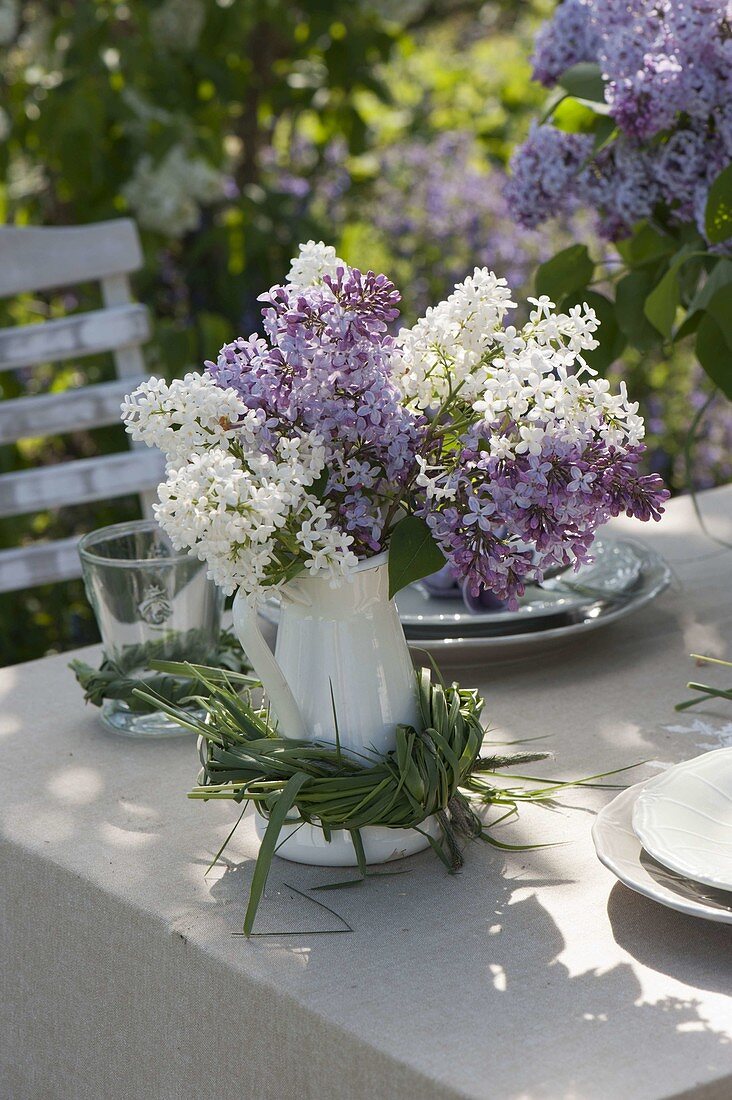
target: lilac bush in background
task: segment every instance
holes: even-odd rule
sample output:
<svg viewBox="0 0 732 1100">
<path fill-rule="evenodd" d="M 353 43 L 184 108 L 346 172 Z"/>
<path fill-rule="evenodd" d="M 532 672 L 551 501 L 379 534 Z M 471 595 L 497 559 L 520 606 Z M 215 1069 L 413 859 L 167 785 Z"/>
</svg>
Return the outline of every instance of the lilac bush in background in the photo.
<svg viewBox="0 0 732 1100">
<path fill-rule="evenodd" d="M 523 292 L 529 288 L 535 267 L 570 238 L 565 227 L 518 228 L 510 215 L 504 192 L 507 178 L 503 168 L 490 162 L 474 133 L 452 129 L 438 134 L 404 138 L 375 151 L 369 176 L 357 180 L 351 173 L 347 148 L 341 140 L 332 140 L 319 155 L 313 144 L 301 136 L 294 138 L 283 157 L 270 147 L 263 156 L 273 187 L 300 203 L 301 212 L 330 227 L 330 239 L 339 244 L 344 231 L 355 224 L 369 226 L 370 236 L 377 235 L 377 250 L 403 278 L 403 315 L 412 319 L 445 294 L 475 266 L 487 266 L 502 274 L 510 285 Z"/>
<path fill-rule="evenodd" d="M 512 157 L 506 198 L 518 226 L 536 228 L 556 217 L 587 211 L 598 234 L 616 246 L 611 255 L 594 260 L 582 246 L 550 261 L 536 277 L 553 297 L 567 292 L 580 297 L 599 283 L 614 330 L 607 360 L 629 351 L 615 372 L 623 374 L 648 417 L 652 461 L 677 488 L 711 486 L 731 476 L 732 407 L 723 397 L 732 398 L 732 333 L 728 321 L 732 307 L 732 131 L 732 10 L 727 0 L 564 0 L 536 37 L 533 58 L 534 78 L 553 91 L 553 99 Z M 690 478 L 685 455 L 695 414 L 705 407 L 704 419 L 696 425 Z M 692 337 L 697 363 L 682 345 Z M 707 407 L 708 397 L 716 386 L 723 393 Z M 574 281 L 579 263 L 585 269 Z"/>
<path fill-rule="evenodd" d="M 525 291 L 537 264 L 548 257 L 564 237 L 560 229 L 537 231 L 516 227 L 510 217 L 504 193 L 506 178 L 502 168 L 489 166 L 473 134 L 454 130 L 440 134 L 430 140 L 415 140 L 390 146 L 382 154 L 372 202 L 367 209 L 395 256 L 411 263 L 413 276 L 405 294 L 410 312 L 419 314 L 475 266 L 487 266 L 505 276 L 509 285 Z"/>
<path fill-rule="evenodd" d="M 585 206 L 597 210 L 599 232 L 612 239 L 631 231 L 634 224 L 662 204 L 670 225 L 695 221 L 701 235 L 705 235 L 704 212 L 710 184 L 732 157 L 732 40 L 727 2 L 704 0 L 565 0 L 537 37 L 533 61 L 535 78 L 548 87 L 554 86 L 569 67 L 584 62 L 598 62 L 605 81 L 604 97 L 609 115 L 619 130 L 619 138 L 593 155 L 594 134 L 569 133 L 550 124 L 536 125 L 512 159 L 512 179 L 507 192 L 512 212 L 521 224 L 534 227 L 550 216 Z"/>
</svg>

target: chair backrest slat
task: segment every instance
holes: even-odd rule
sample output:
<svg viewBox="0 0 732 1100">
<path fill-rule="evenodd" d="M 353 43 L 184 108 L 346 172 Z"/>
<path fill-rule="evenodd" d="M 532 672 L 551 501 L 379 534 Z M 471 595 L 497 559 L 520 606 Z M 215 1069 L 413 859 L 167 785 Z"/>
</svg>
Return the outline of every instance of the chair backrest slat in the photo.
<svg viewBox="0 0 732 1100">
<path fill-rule="evenodd" d="M 0 551 L 0 592 L 13 591 L 29 587 L 61 581 L 75 579 L 81 576 L 81 565 L 78 553 L 78 537 L 46 543 L 41 543 Z"/>
<path fill-rule="evenodd" d="M 101 280 L 103 303 L 108 307 L 119 307 L 124 306 L 132 302 L 129 281 L 126 275 L 112 275 Z M 140 347 L 128 345 L 115 351 L 114 356 L 116 371 L 119 378 L 139 375 L 145 372 L 144 361 Z"/>
<path fill-rule="evenodd" d="M 42 438 L 69 432 L 95 428 L 118 423 L 120 419 L 120 408 L 122 400 L 145 376 L 137 376 L 66 391 L 8 400 L 0 402 L 0 445 L 31 437 Z"/>
<path fill-rule="evenodd" d="M 147 451 L 131 451 L 62 463 L 50 466 L 24 470 L 0 476 L 0 516 L 14 516 L 139 493 L 142 488 L 150 489 L 158 484 L 164 475 L 164 462 L 159 452 Z"/>
<path fill-rule="evenodd" d="M 1 235 L 0 297 L 8 297 L 27 292 L 52 289 L 134 272 L 142 266 L 142 253 L 135 223 L 129 218 L 75 227 L 4 227 Z"/>
<path fill-rule="evenodd" d="M 148 312 L 144 306 L 132 304 L 78 314 L 43 323 L 18 326 L 0 331 L 0 370 L 11 370 L 48 362 L 54 362 L 93 355 L 144 342 L 150 335 Z"/>
<path fill-rule="evenodd" d="M 31 395 L 0 402 L 0 443 L 8 444 L 27 437 L 40 438 L 117 423 L 121 398 L 148 375 L 140 347 L 150 336 L 148 311 L 132 299 L 128 276 L 142 266 L 143 258 L 136 226 L 130 218 L 77 227 L 0 227 L 0 298 L 31 294 L 95 282 L 101 284 L 102 309 L 0 331 L 0 372 L 109 352 L 112 356 L 117 379 L 56 394 Z M 149 513 L 157 484 L 164 475 L 162 458 L 139 443 L 133 443 L 129 451 L 0 475 L 0 517 L 16 516 L 133 494 L 139 495 L 145 512 Z M 0 551 L 0 592 L 80 576 L 75 538 Z"/>
</svg>

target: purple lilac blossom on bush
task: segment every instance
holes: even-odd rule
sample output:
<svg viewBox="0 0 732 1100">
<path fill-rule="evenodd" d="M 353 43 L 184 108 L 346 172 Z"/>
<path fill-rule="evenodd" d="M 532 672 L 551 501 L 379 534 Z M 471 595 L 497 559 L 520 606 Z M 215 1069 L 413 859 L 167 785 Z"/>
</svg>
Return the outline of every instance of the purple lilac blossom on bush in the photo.
<svg viewBox="0 0 732 1100">
<path fill-rule="evenodd" d="M 534 76 L 550 88 L 567 68 L 580 62 L 598 62 L 605 80 L 605 98 L 620 137 L 591 159 L 592 138 L 563 132 L 547 124 L 535 127 L 513 156 L 507 196 L 513 214 L 522 225 L 535 226 L 548 217 L 585 205 L 598 211 L 600 232 L 611 240 L 629 233 L 634 223 L 650 214 L 656 204 L 662 204 L 671 225 L 694 221 L 704 236 L 704 211 L 710 184 L 732 157 L 732 36 L 729 4 L 723 0 L 564 0 L 537 38 L 534 60 Z M 557 184 L 564 172 L 564 192 Z"/>
</svg>

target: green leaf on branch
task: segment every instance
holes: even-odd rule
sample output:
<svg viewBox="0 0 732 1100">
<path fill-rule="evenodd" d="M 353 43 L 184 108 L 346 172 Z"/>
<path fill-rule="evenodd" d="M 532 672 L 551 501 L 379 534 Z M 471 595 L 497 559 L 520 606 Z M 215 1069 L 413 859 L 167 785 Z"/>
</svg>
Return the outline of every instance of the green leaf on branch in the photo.
<svg viewBox="0 0 732 1100">
<path fill-rule="evenodd" d="M 680 302 L 678 263 L 674 263 L 659 282 L 648 295 L 644 307 L 644 312 L 646 317 L 657 330 L 666 338 L 671 338 L 676 315 Z"/>
<path fill-rule="evenodd" d="M 599 340 L 599 345 L 596 349 L 583 353 L 583 357 L 591 368 L 602 372 L 621 355 L 626 343 L 626 339 L 618 324 L 614 304 L 606 297 L 594 291 L 585 291 L 584 293 L 569 296 L 561 302 L 561 311 L 566 312 L 574 305 L 585 303 L 594 310 L 600 322 L 600 327 L 595 334 L 595 338 Z"/>
<path fill-rule="evenodd" d="M 659 332 L 648 320 L 644 311 L 645 301 L 654 284 L 654 274 L 650 271 L 638 270 L 630 273 L 620 280 L 616 288 L 615 306 L 618 324 L 630 343 L 640 351 L 649 351 L 658 346 L 661 340 Z"/>
<path fill-rule="evenodd" d="M 435 541 L 431 531 L 425 521 L 413 516 L 406 516 L 395 526 L 391 537 L 389 557 L 389 594 L 390 598 L 407 585 L 441 569 L 445 563 L 444 555 Z"/>
<path fill-rule="evenodd" d="M 682 282 L 687 283 L 691 277 L 691 286 L 696 285 L 701 269 L 700 258 L 708 255 L 707 251 L 699 249 L 696 241 L 684 245 L 677 253 L 668 269 L 661 279 L 647 296 L 644 308 L 645 316 L 664 337 L 671 338 L 673 326 L 682 295 Z M 690 293 L 687 286 L 686 294 Z"/>
<path fill-rule="evenodd" d="M 678 242 L 671 237 L 660 232 L 647 222 L 640 222 L 634 228 L 633 234 L 628 238 L 617 243 L 617 250 L 629 266 L 636 267 L 658 262 L 662 258 L 670 256 L 678 248 Z"/>
<path fill-rule="evenodd" d="M 588 62 L 580 62 L 570 67 L 562 73 L 557 83 L 572 96 L 602 104 L 605 100 L 605 87 L 600 66 L 596 63 Z"/>
<path fill-rule="evenodd" d="M 711 316 L 718 326 L 726 343 L 728 352 L 732 355 L 732 284 L 719 288 L 713 295 L 707 306 L 707 315 Z"/>
<path fill-rule="evenodd" d="M 558 129 L 564 132 L 575 133 L 593 133 L 601 129 L 603 140 L 609 132 L 615 129 L 614 122 L 604 116 L 602 111 L 598 112 L 595 105 L 591 101 L 579 99 L 571 96 L 566 96 L 558 104 L 552 116 L 552 124 Z"/>
<path fill-rule="evenodd" d="M 732 295 L 732 260 L 720 259 L 716 263 L 702 287 L 695 295 L 689 304 L 686 317 L 675 334 L 674 339 L 680 340 L 697 330 L 703 314 L 717 293 L 723 288 L 727 288 Z"/>
<path fill-rule="evenodd" d="M 732 349 L 726 342 L 724 334 L 716 320 L 707 312 L 702 319 L 697 332 L 696 343 L 696 354 L 699 361 L 704 370 L 717 387 L 723 391 L 728 398 L 732 399 Z"/>
<path fill-rule="evenodd" d="M 716 177 L 710 188 L 706 206 L 705 217 L 706 236 L 710 243 L 718 244 L 732 237 L 732 164 L 730 164 Z"/>
<path fill-rule="evenodd" d="M 557 302 L 568 296 L 572 295 L 586 287 L 593 275 L 595 266 L 585 245 L 575 244 L 561 251 L 538 268 L 535 280 L 536 295 L 548 295 L 553 301 Z"/>
<path fill-rule="evenodd" d="M 619 131 L 613 120 L 607 117 L 598 117 L 596 126 L 594 128 L 594 138 L 592 154 L 594 156 L 613 142 L 618 135 Z"/>
<path fill-rule="evenodd" d="M 587 133 L 593 131 L 597 117 L 592 108 L 574 97 L 566 96 L 558 104 L 552 116 L 552 123 L 556 129 L 571 133 Z"/>
</svg>

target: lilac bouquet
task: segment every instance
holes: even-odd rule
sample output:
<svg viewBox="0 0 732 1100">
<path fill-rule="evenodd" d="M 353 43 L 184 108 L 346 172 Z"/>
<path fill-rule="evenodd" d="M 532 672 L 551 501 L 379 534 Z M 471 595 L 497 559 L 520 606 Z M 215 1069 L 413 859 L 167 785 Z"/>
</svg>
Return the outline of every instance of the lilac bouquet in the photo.
<svg viewBox="0 0 732 1100">
<path fill-rule="evenodd" d="M 411 328 L 392 334 L 400 296 L 386 275 L 349 268 L 327 245 L 311 242 L 301 247 L 285 282 L 262 295 L 264 335 L 234 340 L 203 371 L 168 384 L 155 378 L 144 383 L 123 403 L 123 419 L 132 436 L 164 451 L 169 473 L 160 488 L 156 516 L 177 548 L 188 548 L 208 563 L 211 577 L 229 594 L 239 587 L 252 598 L 276 589 L 304 570 L 341 584 L 357 561 L 390 549 L 391 590 L 435 571 L 446 559 L 473 594 L 488 588 L 497 598 L 515 601 L 529 581 L 540 581 L 546 568 L 586 562 L 596 529 L 613 514 L 658 519 L 667 493 L 658 477 L 638 474 L 644 425 L 621 383 L 617 394 L 587 366 L 582 353 L 594 348 L 598 322 L 592 310 L 580 305 L 561 315 L 547 298 L 532 299 L 529 320 L 521 330 L 505 322 L 514 304 L 505 280 L 480 267 Z"/>
</svg>

